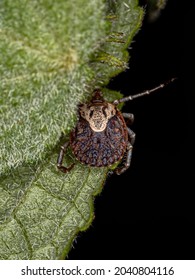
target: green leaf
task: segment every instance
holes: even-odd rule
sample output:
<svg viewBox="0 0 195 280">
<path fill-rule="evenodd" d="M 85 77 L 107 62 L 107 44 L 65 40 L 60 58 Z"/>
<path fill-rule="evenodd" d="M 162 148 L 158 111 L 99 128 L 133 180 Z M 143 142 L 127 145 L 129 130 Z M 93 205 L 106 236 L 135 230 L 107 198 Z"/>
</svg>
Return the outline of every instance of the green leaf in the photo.
<svg viewBox="0 0 195 280">
<path fill-rule="evenodd" d="M 131 42 L 134 34 L 140 28 L 143 12 L 137 5 L 137 1 L 133 0 L 119 1 L 109 1 L 77 0 L 73 1 L 51 0 L 0 0 L 0 7 L 0 130 L 0 259 L 58 259 L 66 256 L 77 233 L 87 228 L 93 220 L 93 199 L 101 190 L 108 172 L 107 168 L 90 168 L 79 163 L 69 149 L 64 161 L 66 166 L 73 162 L 76 164 L 70 173 L 64 174 L 56 170 L 56 161 L 60 145 L 66 141 L 77 120 L 77 105 L 89 99 L 94 88 L 98 86 L 104 86 L 112 76 L 124 70 L 127 66 L 128 55 L 126 49 Z M 118 98 L 121 94 L 104 89 L 105 96 L 109 101 Z"/>
</svg>

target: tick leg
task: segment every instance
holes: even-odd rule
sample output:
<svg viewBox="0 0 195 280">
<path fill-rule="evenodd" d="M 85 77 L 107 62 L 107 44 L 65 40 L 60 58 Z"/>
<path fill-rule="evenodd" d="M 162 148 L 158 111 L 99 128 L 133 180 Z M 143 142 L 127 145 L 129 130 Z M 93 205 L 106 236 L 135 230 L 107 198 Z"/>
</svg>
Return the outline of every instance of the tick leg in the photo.
<svg viewBox="0 0 195 280">
<path fill-rule="evenodd" d="M 130 142 L 133 147 L 134 144 L 136 135 L 131 129 L 127 127 L 128 134 L 129 136 Z"/>
<path fill-rule="evenodd" d="M 129 123 L 130 121 L 130 124 L 132 124 L 134 120 L 134 115 L 130 113 L 122 113 L 123 117 L 127 119 L 128 121 L 128 125 Z"/>
<path fill-rule="evenodd" d="M 127 127 L 128 134 L 129 136 L 129 141 L 131 141 L 127 143 L 127 145 L 126 160 L 123 166 L 118 168 L 117 167 L 115 171 L 117 175 L 119 175 L 123 173 L 129 168 L 131 161 L 132 155 L 132 151 L 135 140 L 135 136 L 136 136 L 134 132 L 129 128 Z"/>
<path fill-rule="evenodd" d="M 132 155 L 132 151 L 133 147 L 131 143 L 129 142 L 128 141 L 127 147 L 126 162 L 125 160 L 124 166 L 117 168 L 115 171 L 117 175 L 121 175 L 123 173 L 129 168 L 131 161 Z"/>
<path fill-rule="evenodd" d="M 69 147 L 69 142 L 66 142 L 62 147 L 61 145 L 61 149 L 57 160 L 57 168 L 64 173 L 68 172 L 69 171 L 73 168 L 74 164 L 72 164 L 72 165 L 68 167 L 64 167 L 62 164 L 65 152 L 66 152 L 68 145 Z"/>
<path fill-rule="evenodd" d="M 114 101 L 113 104 L 118 105 L 120 103 L 130 101 L 136 98 L 151 94 L 152 93 L 164 87 L 175 80 L 177 78 L 173 78 L 169 80 L 162 84 L 161 84 L 158 86 L 149 90 L 147 90 L 143 92 L 133 95 L 132 95 L 125 97 L 122 98 Z"/>
</svg>

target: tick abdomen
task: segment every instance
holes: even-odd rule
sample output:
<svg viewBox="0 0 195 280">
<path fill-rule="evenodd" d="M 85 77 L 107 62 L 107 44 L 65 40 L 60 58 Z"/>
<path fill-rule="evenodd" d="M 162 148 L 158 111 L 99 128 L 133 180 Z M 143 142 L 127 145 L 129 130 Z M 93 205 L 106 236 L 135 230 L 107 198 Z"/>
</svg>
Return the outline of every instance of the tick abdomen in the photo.
<svg viewBox="0 0 195 280">
<path fill-rule="evenodd" d="M 126 150 L 127 143 L 128 137 L 127 132 L 123 125 L 123 118 L 119 111 L 118 114 L 111 118 L 108 122 L 106 127 L 103 131 L 99 132 L 93 131 L 88 123 L 85 119 L 81 118 L 80 119 L 75 130 L 73 132 L 71 136 L 71 140 L 70 144 L 73 152 L 77 159 L 82 163 L 92 166 L 96 166 L 98 167 L 111 165 L 116 162 L 121 160 Z"/>
</svg>

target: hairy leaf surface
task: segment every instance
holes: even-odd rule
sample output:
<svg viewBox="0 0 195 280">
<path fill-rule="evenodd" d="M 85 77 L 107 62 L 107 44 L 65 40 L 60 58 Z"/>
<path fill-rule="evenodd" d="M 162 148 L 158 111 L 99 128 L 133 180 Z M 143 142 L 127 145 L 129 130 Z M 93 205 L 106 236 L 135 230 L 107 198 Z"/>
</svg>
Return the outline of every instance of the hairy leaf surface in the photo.
<svg viewBox="0 0 195 280">
<path fill-rule="evenodd" d="M 126 49 L 132 41 L 133 36 L 140 26 L 143 12 L 137 5 L 137 1 L 133 0 L 119 1 L 108 1 L 78 0 L 71 1 L 31 0 L 0 0 L 0 138 L 0 259 L 58 259 L 66 256 L 73 240 L 78 232 L 87 228 L 93 219 L 93 196 L 101 191 L 107 172 L 107 168 L 89 168 L 78 163 L 69 150 L 65 159 L 65 164 L 75 163 L 75 167 L 68 174 L 63 174 L 56 170 L 56 161 L 60 146 L 67 139 L 77 120 L 77 105 L 90 99 L 91 93 L 95 87 L 106 85 L 110 77 L 126 69 L 128 57 Z M 121 96 L 119 93 L 109 91 L 105 89 L 105 95 L 109 101 Z"/>
</svg>

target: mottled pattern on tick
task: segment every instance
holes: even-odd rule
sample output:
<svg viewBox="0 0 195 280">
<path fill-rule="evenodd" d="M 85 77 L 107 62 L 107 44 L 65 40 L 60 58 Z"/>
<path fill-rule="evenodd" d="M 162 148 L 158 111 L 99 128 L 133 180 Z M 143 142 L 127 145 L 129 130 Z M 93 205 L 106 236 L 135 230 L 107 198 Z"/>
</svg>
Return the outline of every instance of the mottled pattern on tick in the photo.
<svg viewBox="0 0 195 280">
<path fill-rule="evenodd" d="M 71 135 L 70 144 L 73 152 L 76 157 L 80 162 L 91 166 L 95 166 L 99 167 L 112 165 L 114 163 L 122 159 L 126 150 L 128 139 L 128 135 L 125 122 L 123 117 L 121 113 L 117 109 L 116 115 L 110 118 L 104 131 L 98 132 L 93 131 L 90 127 L 89 123 L 84 119 L 81 116 L 75 129 Z"/>
</svg>

